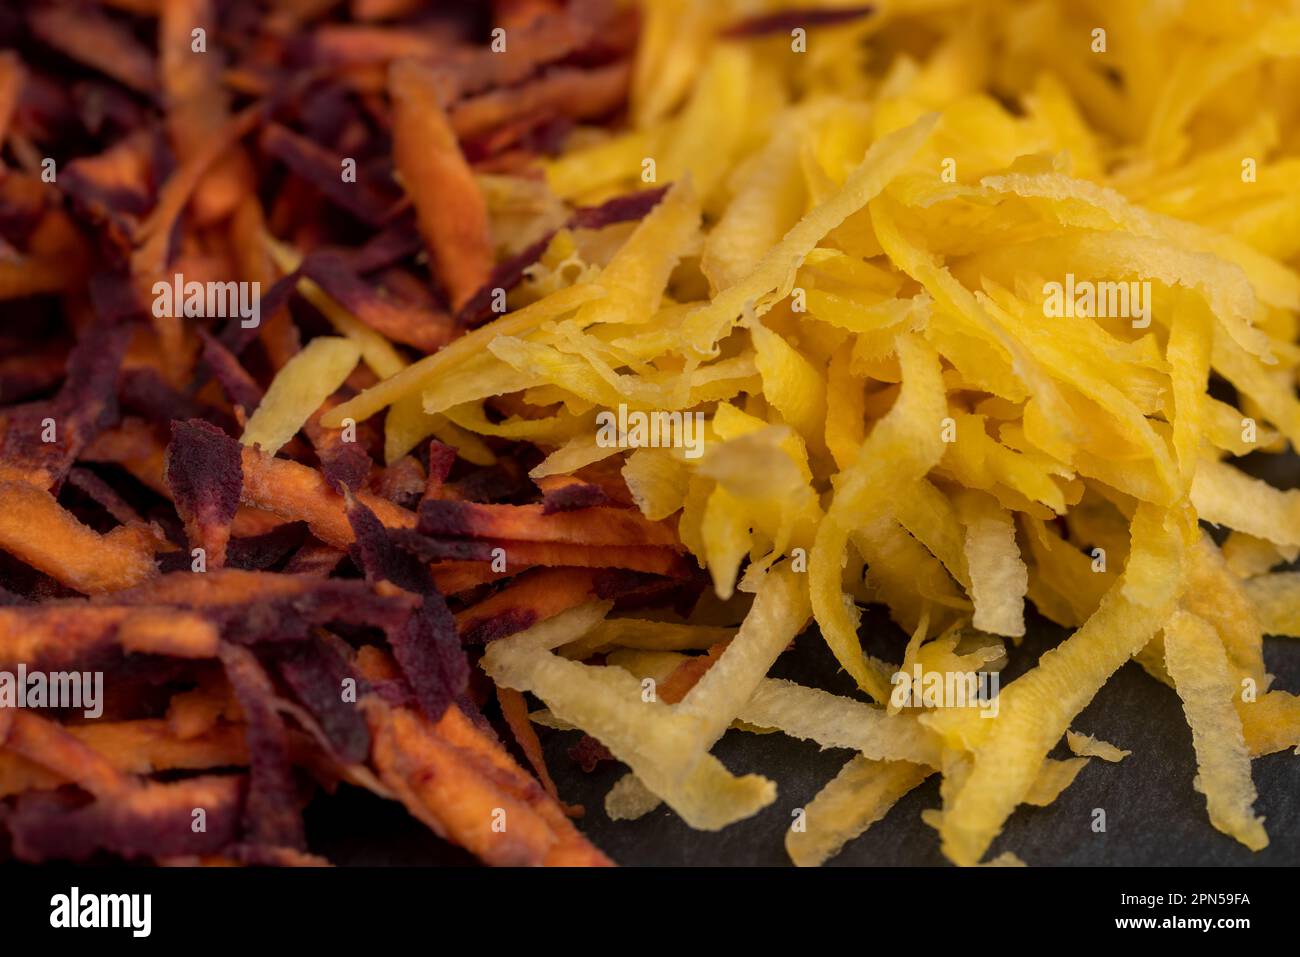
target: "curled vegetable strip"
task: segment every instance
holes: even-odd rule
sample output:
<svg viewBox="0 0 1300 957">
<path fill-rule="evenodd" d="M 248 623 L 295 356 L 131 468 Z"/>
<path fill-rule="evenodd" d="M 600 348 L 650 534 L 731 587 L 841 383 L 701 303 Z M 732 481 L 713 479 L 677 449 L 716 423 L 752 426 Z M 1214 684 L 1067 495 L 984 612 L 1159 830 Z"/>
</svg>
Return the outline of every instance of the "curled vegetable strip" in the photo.
<svg viewBox="0 0 1300 957">
<path fill-rule="evenodd" d="M 904 381 L 896 404 L 876 426 L 861 447 L 854 463 L 840 476 L 830 508 L 819 526 L 809 561 L 809 585 L 814 615 L 838 661 L 871 696 L 881 703 L 888 700 L 890 688 L 887 676 L 865 659 L 856 635 L 858 612 L 842 591 L 842 570 L 851 531 L 890 511 L 891 502 L 906 495 L 909 485 L 920 480 L 937 464 L 944 450 L 940 432 L 947 410 L 937 355 L 919 336 L 900 336 L 897 348 Z"/>
<path fill-rule="evenodd" d="M 1257 793 L 1251 780 L 1250 759 L 1239 718 L 1232 704 L 1236 692 L 1223 646 L 1210 623 L 1180 608 L 1165 625 L 1165 661 L 1191 727 L 1198 768 L 1196 787 L 1205 795 L 1211 824 L 1253 850 L 1260 850 L 1269 844 L 1262 820 L 1252 812 Z"/>
<path fill-rule="evenodd" d="M 960 865 L 976 865 L 1017 804 L 1025 799 L 1049 751 L 1068 729 L 1069 722 L 1085 707 L 1106 680 L 1145 645 L 1171 614 L 1182 579 L 1181 547 L 1187 547 L 1190 533 L 1179 515 L 1145 504 L 1139 506 L 1132 528 L 1133 554 L 1122 578 L 1106 593 L 1097 611 L 1073 636 L 1042 657 L 1037 667 L 1002 690 L 1000 712 L 984 740 L 973 748 L 974 766 L 946 801 L 939 828 L 945 854 Z M 1159 604 L 1139 604 L 1126 597 L 1124 586 L 1130 576 L 1164 584 Z"/>
<path fill-rule="evenodd" d="M 678 705 L 663 704 L 633 676 L 619 668 L 587 666 L 550 653 L 552 649 L 585 634 L 602 620 L 608 606 L 585 605 L 512 637 L 491 643 L 482 661 L 484 669 L 498 684 L 534 693 L 545 702 L 557 718 L 586 731 L 632 768 L 643 784 L 696 828 L 714 830 L 752 815 L 775 799 L 775 785 L 758 775 L 733 776 L 707 752 L 730 725 L 782 650 L 806 623 L 808 612 L 801 577 L 782 566 L 766 575 L 747 619 L 718 661 Z"/>
<path fill-rule="evenodd" d="M 882 762 L 856 756 L 847 762 L 837 775 L 821 789 L 804 810 L 804 826 L 802 830 L 790 829 L 785 840 L 786 851 L 797 867 L 818 866 L 837 853 L 849 841 L 859 836 L 885 816 L 895 803 L 932 773 L 931 769 L 902 761 Z"/>
<path fill-rule="evenodd" d="M 764 255 L 756 268 L 747 277 L 724 290 L 707 306 L 692 314 L 684 325 L 683 334 L 691 349 L 701 358 L 715 354 L 718 342 L 742 314 L 747 304 L 755 305 L 778 290 L 787 292 L 794 272 L 824 236 L 879 194 L 903 169 L 919 150 L 938 122 L 937 116 L 927 115 L 908 127 L 885 136 L 871 147 L 866 156 L 838 193 L 807 215 Z"/>
</svg>

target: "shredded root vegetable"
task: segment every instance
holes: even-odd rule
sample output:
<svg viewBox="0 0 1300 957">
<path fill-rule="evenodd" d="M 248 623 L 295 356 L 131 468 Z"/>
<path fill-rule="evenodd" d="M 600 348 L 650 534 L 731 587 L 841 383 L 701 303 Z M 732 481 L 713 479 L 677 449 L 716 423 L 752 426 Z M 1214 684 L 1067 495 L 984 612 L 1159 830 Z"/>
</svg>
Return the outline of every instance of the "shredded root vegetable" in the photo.
<svg viewBox="0 0 1300 957">
<path fill-rule="evenodd" d="M 137 854 L 134 834 L 159 832 L 194 794 L 220 805 L 210 836 L 172 829 L 177 856 L 228 854 L 241 861 L 307 862 L 297 783 L 349 781 L 381 794 L 490 864 L 608 863 L 566 816 L 564 771 L 544 735 L 581 731 L 577 763 L 624 765 L 604 803 L 612 820 L 632 820 L 663 804 L 691 827 L 714 832 L 786 806 L 789 787 L 761 758 L 777 734 L 845 752 L 842 770 L 808 803 L 785 839 L 795 864 L 822 864 L 934 774 L 943 806 L 923 812 L 948 860 L 963 866 L 1019 864 L 989 850 L 1022 805 L 1045 807 L 1152 759 L 1141 708 L 1110 714 L 1133 753 L 1070 728 L 1130 660 L 1180 697 L 1189 731 L 1210 824 L 1253 851 L 1267 846 L 1250 761 L 1300 746 L 1300 702 L 1272 655 L 1295 655 L 1300 614 L 1300 491 L 1294 478 L 1300 435 L 1300 18 L 1285 4 L 930 0 L 859 5 L 785 0 L 543 0 L 441 4 L 432 20 L 408 0 L 298 1 L 270 16 L 256 0 L 117 0 L 75 10 L 58 0 L 31 0 L 18 19 L 57 62 L 0 52 L 0 135 L 9 165 L 0 181 L 0 302 L 11 313 L 0 352 L 0 664 L 108 667 L 116 685 L 105 725 L 0 712 L 0 844 L 31 861 L 58 857 L 61 826 L 75 828 L 77 854 Z M 509 724 L 531 776 L 493 738 L 476 707 Z M 752 766 L 723 764 L 732 732 L 752 735 Z M 28 801 L 26 792 L 76 785 L 89 803 Z M 819 655 L 844 675 L 813 680 Z"/>
</svg>

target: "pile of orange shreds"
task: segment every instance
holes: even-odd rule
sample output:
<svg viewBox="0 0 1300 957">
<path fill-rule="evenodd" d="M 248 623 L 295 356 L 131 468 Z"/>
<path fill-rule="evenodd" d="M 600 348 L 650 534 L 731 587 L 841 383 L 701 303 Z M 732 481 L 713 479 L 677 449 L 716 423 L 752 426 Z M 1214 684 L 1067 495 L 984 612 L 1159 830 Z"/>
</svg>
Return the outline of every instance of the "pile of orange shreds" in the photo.
<svg viewBox="0 0 1300 957">
<path fill-rule="evenodd" d="M 105 720 L 0 711 L 0 793 L 14 854 L 30 861 L 106 851 L 125 856 L 297 862 L 306 853 L 299 812 L 306 783 L 368 786 L 490 863 L 601 863 L 556 795 L 534 727 L 575 729 L 629 769 L 605 799 L 611 818 L 635 818 L 664 803 L 696 829 L 719 830 L 780 801 L 777 781 L 729 770 L 709 752 L 728 729 L 776 731 L 853 753 L 785 840 L 796 864 L 821 864 L 937 771 L 943 806 L 924 815 L 955 864 L 978 865 L 1018 804 L 1049 805 L 1091 759 L 1121 760 L 1128 752 L 1070 729 L 1098 689 L 1131 658 L 1182 698 L 1211 824 L 1254 850 L 1268 843 L 1250 774 L 1252 757 L 1300 746 L 1300 698 L 1270 685 L 1262 635 L 1300 636 L 1300 574 L 1275 570 L 1300 556 L 1300 498 L 1246 475 L 1231 460 L 1299 444 L 1300 238 L 1300 12 L 1262 6 L 915 0 L 811 9 L 767 2 L 515 0 L 493 4 L 494 23 L 426 14 L 421 3 L 354 0 L 347 24 L 309 4 L 288 4 L 247 44 L 197 0 L 144 0 L 79 21 L 57 3 L 36 5 L 27 29 L 85 70 L 84 94 L 55 95 L 47 72 L 10 53 L 0 69 L 0 128 L 6 140 L 4 294 L 31 330 L 4 342 L 0 443 L 1 668 L 102 668 L 111 694 Z M 1001 668 L 1025 633 L 1026 604 L 1074 633 L 1001 691 L 995 718 L 977 703 L 898 699 L 896 672 L 956 679 Z M 263 324 L 149 313 L 149 292 L 173 275 L 263 282 Z M 810 622 L 864 694 L 851 699 L 767 675 Z M 902 631 L 890 662 L 863 654 L 859 606 L 883 604 Z M 493 700 L 540 784 L 521 771 L 492 730 Z M 678 428 L 663 443 L 608 428 L 639 416 Z M 219 807 L 217 837 L 187 837 L 189 807 Z M 55 185 L 40 184 L 41 157 L 56 144 L 71 151 Z M 190 56 L 195 24 L 230 61 Z M 141 38 L 157 20 L 157 55 Z"/>
</svg>

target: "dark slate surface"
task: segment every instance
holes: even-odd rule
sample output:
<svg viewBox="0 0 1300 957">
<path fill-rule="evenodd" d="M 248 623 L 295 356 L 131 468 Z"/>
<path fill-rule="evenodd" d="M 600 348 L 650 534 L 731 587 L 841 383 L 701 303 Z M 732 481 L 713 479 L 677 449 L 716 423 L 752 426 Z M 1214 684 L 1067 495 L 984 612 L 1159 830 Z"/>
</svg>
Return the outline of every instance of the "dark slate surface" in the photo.
<svg viewBox="0 0 1300 957">
<path fill-rule="evenodd" d="M 1094 759 L 1050 808 L 1019 808 L 992 849 L 993 854 L 1009 850 L 1031 865 L 1300 865 L 1300 757 L 1286 751 L 1253 762 L 1254 779 L 1260 795 L 1256 810 L 1266 817 L 1271 846 L 1256 855 L 1211 827 L 1202 797 L 1191 788 L 1195 765 L 1189 732 L 1175 694 L 1130 663 L 1114 676 L 1072 726 L 1134 752 L 1118 765 Z M 794 808 L 803 806 L 851 755 L 849 751 L 827 750 L 777 734 L 759 735 L 730 731 L 713 751 L 734 773 L 759 772 L 778 782 L 778 801 L 755 817 L 717 833 L 695 832 L 664 806 L 635 822 L 610 822 L 603 810 L 604 795 L 625 769 L 607 762 L 587 775 L 566 755 L 579 734 L 540 729 L 550 767 L 565 801 L 586 805 L 587 815 L 578 825 L 615 860 L 624 865 L 789 865 L 782 841 Z M 315 802 L 308 813 L 310 847 L 340 864 L 471 864 L 469 856 L 440 842 L 396 806 L 348 788 L 337 796 Z M 903 799 L 888 815 L 831 861 L 832 865 L 944 865 L 935 832 L 920 820 L 921 810 L 939 805 L 937 776 Z M 778 663 L 774 674 L 848 694 L 853 688 L 815 632 L 809 632 Z M 1265 655 L 1276 688 L 1300 693 L 1300 640 L 1266 639 Z M 1064 637 L 1065 631 L 1034 617 L 1026 641 L 1013 651 L 1004 679 L 1009 680 Z M 904 636 L 875 609 L 869 609 L 864 621 L 863 638 L 872 653 L 898 660 Z M 1107 833 L 1090 830 L 1094 807 L 1106 810 Z M 1053 756 L 1069 756 L 1063 745 Z"/>
</svg>

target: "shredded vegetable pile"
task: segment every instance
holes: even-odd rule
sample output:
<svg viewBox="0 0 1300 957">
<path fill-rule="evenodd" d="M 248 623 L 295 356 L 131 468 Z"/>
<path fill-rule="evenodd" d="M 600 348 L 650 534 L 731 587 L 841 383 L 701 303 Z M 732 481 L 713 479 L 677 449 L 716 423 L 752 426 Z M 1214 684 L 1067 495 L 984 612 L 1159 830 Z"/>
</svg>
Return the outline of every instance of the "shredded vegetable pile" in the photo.
<svg viewBox="0 0 1300 957">
<path fill-rule="evenodd" d="M 489 863 L 603 863 L 549 776 L 537 728 L 583 731 L 574 760 L 625 764 L 603 810 L 627 821 L 665 805 L 694 829 L 717 831 L 781 803 L 781 782 L 728 768 L 710 752 L 724 733 L 780 733 L 843 751 L 847 763 L 796 816 L 785 845 L 794 864 L 822 864 L 935 773 L 942 805 L 924 813 L 946 858 L 959 865 L 1021 863 L 989 849 L 1019 805 L 1050 805 L 1089 761 L 1123 761 L 1130 752 L 1073 729 L 1077 715 L 1130 659 L 1181 698 L 1210 825 L 1255 851 L 1267 846 L 1250 760 L 1300 745 L 1300 697 L 1271 685 L 1262 636 L 1300 636 L 1299 498 L 1246 472 L 1300 444 L 1300 96 L 1300 6 L 1294 3 L 903 0 L 807 7 L 758 0 L 516 1 L 492 4 L 495 20 L 459 31 L 403 0 L 353 0 L 346 26 L 312 3 L 286 3 L 217 75 L 186 57 L 203 0 L 104 4 L 159 19 L 159 54 L 106 62 L 50 25 L 67 8 L 43 3 L 28 18 L 41 40 L 113 80 L 126 105 L 101 95 L 99 147 L 40 185 L 43 102 L 11 52 L 0 85 L 10 158 L 0 293 L 47 324 L 6 341 L 4 400 L 0 497 L 0 545 L 13 568 L 0 618 L 0 667 L 104 667 L 119 699 L 102 721 L 0 711 L 0 785 L 15 856 L 30 860 L 108 852 L 164 860 L 308 861 L 299 813 L 304 779 L 369 787 Z M 140 317 L 141 306 L 174 276 L 263 281 L 261 327 L 199 311 Z M 770 676 L 775 662 L 812 626 L 860 690 L 853 698 Z M 1014 660 L 1035 611 L 1070 634 L 990 700 L 965 694 Z M 859 631 L 868 604 L 884 605 L 898 630 L 888 659 L 865 654 Z M 223 812 L 221 839 L 183 834 L 200 789 Z M 156 108 L 120 93 L 149 86 L 159 69 L 162 125 L 125 114 Z"/>
</svg>

